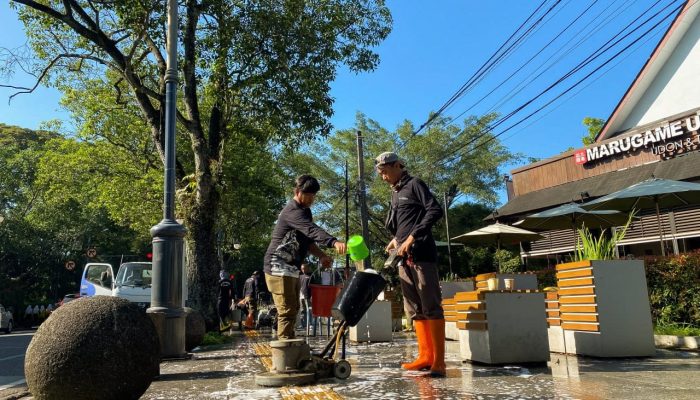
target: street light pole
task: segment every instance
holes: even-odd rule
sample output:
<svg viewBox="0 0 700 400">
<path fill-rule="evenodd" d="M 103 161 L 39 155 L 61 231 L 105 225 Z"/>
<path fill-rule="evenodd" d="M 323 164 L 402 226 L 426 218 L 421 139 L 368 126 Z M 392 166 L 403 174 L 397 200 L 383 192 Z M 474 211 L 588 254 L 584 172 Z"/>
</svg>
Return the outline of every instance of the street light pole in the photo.
<svg viewBox="0 0 700 400">
<path fill-rule="evenodd" d="M 153 240 L 153 270 L 151 306 L 147 311 L 153 321 L 159 336 L 162 358 L 181 358 L 185 356 L 185 314 L 182 307 L 183 253 L 183 241 L 186 231 L 184 227 L 175 220 L 175 141 L 177 88 L 177 64 L 178 4 L 177 0 L 168 0 L 167 63 L 165 78 L 166 91 L 165 118 L 165 157 L 164 180 L 164 206 L 163 219 L 150 230 Z"/>
</svg>

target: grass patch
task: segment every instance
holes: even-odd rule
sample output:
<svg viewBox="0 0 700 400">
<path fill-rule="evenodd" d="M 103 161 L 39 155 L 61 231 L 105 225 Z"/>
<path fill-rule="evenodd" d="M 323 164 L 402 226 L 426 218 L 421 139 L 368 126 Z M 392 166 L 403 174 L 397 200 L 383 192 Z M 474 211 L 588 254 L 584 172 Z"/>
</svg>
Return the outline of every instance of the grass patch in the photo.
<svg viewBox="0 0 700 400">
<path fill-rule="evenodd" d="M 700 336 L 700 328 L 688 325 L 672 325 L 658 325 L 654 327 L 655 334 L 662 335 L 687 336 Z"/>
<path fill-rule="evenodd" d="M 234 339 L 232 336 L 224 335 L 216 331 L 205 332 L 205 334 L 201 345 L 213 345 L 229 343 L 233 341 Z"/>
</svg>

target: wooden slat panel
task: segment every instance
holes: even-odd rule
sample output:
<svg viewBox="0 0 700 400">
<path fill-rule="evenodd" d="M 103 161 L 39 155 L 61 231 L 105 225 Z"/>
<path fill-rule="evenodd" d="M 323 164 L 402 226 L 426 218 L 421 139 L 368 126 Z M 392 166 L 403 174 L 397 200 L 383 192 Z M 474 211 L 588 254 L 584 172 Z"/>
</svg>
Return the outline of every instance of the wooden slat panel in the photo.
<svg viewBox="0 0 700 400">
<path fill-rule="evenodd" d="M 457 324 L 457 328 L 463 330 L 486 330 L 488 326 L 487 323 L 478 321 L 476 322 L 470 322 L 458 321 Z"/>
<path fill-rule="evenodd" d="M 597 324 L 587 324 L 579 323 L 565 322 L 561 325 L 563 329 L 568 330 L 569 330 L 591 331 L 595 332 L 599 331 L 599 325 Z"/>
<path fill-rule="evenodd" d="M 547 311 L 547 316 L 550 317 L 559 317 L 560 315 L 560 311 L 556 310 L 552 310 L 554 311 Z"/>
<path fill-rule="evenodd" d="M 569 271 L 557 272 L 556 274 L 556 278 L 559 279 L 572 278 L 592 276 L 592 268 L 586 268 L 588 269 L 573 270 Z"/>
<path fill-rule="evenodd" d="M 564 313 L 561 315 L 561 319 L 566 322 L 572 321 L 587 322 L 598 322 L 598 314 L 578 314 Z"/>
<path fill-rule="evenodd" d="M 490 273 L 487 273 L 476 275 L 476 277 L 474 277 L 474 280 L 478 282 L 487 280 L 491 278 L 495 278 L 496 277 L 496 273 L 494 272 Z"/>
<path fill-rule="evenodd" d="M 486 313 L 458 313 L 457 316 L 460 321 L 482 321 L 486 320 Z"/>
<path fill-rule="evenodd" d="M 548 317 L 547 322 L 550 326 L 560 326 L 561 324 L 561 323 L 560 319 L 553 319 L 549 318 Z"/>
<path fill-rule="evenodd" d="M 464 301 L 474 301 L 483 300 L 484 296 L 480 292 L 474 291 L 470 292 L 460 292 L 456 293 L 454 298 L 457 302 Z"/>
<path fill-rule="evenodd" d="M 546 299 L 554 300 L 558 299 L 558 292 L 546 292 Z"/>
<path fill-rule="evenodd" d="M 481 282 L 477 282 L 475 286 L 477 287 L 475 288 L 487 288 L 488 286 L 488 282 L 486 281 L 479 281 Z"/>
<path fill-rule="evenodd" d="M 443 305 L 448 304 L 455 304 L 455 299 L 453 298 L 444 298 L 442 301 L 442 303 Z"/>
<path fill-rule="evenodd" d="M 595 292 L 594 287 L 574 287 L 570 288 L 562 288 L 560 291 L 560 295 L 564 296 L 565 295 L 576 295 L 595 294 Z"/>
<path fill-rule="evenodd" d="M 561 289 L 562 287 L 581 286 L 588 286 L 593 285 L 593 278 L 580 278 L 582 279 L 563 280 L 565 281 L 560 280 L 558 281 L 558 285 Z"/>
<path fill-rule="evenodd" d="M 560 304 L 595 304 L 596 301 L 595 296 L 580 296 L 573 297 L 564 296 L 560 297 Z"/>
<path fill-rule="evenodd" d="M 459 303 L 455 305 L 455 311 L 464 311 L 485 310 L 487 305 L 483 302 L 479 302 L 477 303 Z"/>
<path fill-rule="evenodd" d="M 597 307 L 594 305 L 577 305 L 571 304 L 573 305 L 562 305 L 560 308 L 560 312 L 582 312 L 593 313 L 597 312 Z"/>
<path fill-rule="evenodd" d="M 556 270 L 559 271 L 567 270 L 572 269 L 587 267 L 591 266 L 591 264 L 589 260 L 583 260 L 585 261 L 580 261 L 561 264 L 556 265 Z"/>
</svg>

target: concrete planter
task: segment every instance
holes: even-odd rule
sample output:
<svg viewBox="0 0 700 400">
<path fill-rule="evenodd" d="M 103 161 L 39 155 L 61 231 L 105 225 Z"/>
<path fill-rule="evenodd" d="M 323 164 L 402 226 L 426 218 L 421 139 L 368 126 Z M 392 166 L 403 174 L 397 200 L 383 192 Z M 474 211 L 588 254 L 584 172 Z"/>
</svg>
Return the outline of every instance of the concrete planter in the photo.
<svg viewBox="0 0 700 400">
<path fill-rule="evenodd" d="M 391 301 L 375 301 L 356 326 L 349 328 L 350 332 L 349 336 L 351 341 L 356 342 L 388 342 L 392 341 Z"/>
<path fill-rule="evenodd" d="M 566 353 L 602 357 L 628 357 L 651 356 L 655 353 L 653 330 L 643 260 L 592 260 L 557 265 L 557 283 L 564 343 Z M 557 342 L 559 338 L 550 337 L 550 342 Z"/>
<path fill-rule="evenodd" d="M 466 281 L 440 281 L 440 285 L 443 299 L 450 298 L 454 297 L 455 294 L 459 292 L 468 292 L 474 290 L 474 281 L 470 279 Z"/>
<path fill-rule="evenodd" d="M 663 335 L 654 335 L 654 339 L 656 347 L 665 348 L 690 349 L 696 349 L 700 348 L 699 344 L 700 342 L 700 336 L 685 336 Z"/>
</svg>

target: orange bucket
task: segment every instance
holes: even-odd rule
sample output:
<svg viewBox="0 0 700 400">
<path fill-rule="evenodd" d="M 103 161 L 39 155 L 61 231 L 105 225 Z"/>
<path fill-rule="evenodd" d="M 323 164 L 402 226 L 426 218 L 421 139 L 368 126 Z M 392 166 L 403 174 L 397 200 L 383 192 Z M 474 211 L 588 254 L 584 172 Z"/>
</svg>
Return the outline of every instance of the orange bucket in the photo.
<svg viewBox="0 0 700 400">
<path fill-rule="evenodd" d="M 336 298 L 341 289 L 341 286 L 326 285 L 310 284 L 312 314 L 316 317 L 330 317 L 332 308 Z"/>
</svg>

